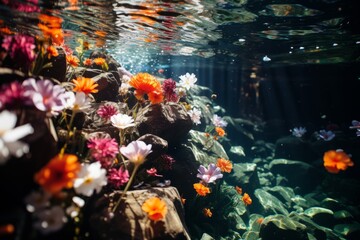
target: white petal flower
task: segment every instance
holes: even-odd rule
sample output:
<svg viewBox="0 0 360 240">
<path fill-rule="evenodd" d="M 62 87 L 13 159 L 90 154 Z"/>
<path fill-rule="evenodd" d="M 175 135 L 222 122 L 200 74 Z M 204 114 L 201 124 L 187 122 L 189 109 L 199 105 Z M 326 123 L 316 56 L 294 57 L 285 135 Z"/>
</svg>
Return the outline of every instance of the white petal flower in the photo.
<svg viewBox="0 0 360 240">
<path fill-rule="evenodd" d="M 76 112 L 80 111 L 84 111 L 89 108 L 90 108 L 91 99 L 83 92 L 76 92 L 76 96 L 73 92 L 68 92 L 66 93 L 68 97 L 66 103 L 66 108 L 71 109 Z"/>
<path fill-rule="evenodd" d="M 106 170 L 101 168 L 101 163 L 99 162 L 95 162 L 91 164 L 82 164 L 82 166 L 80 172 L 79 172 L 77 177 L 74 182 L 74 189 L 76 193 L 85 195 L 86 196 L 91 196 L 94 192 L 95 190 L 98 194 L 101 191 L 102 187 L 106 185 L 107 184 L 106 171 Z"/>
<path fill-rule="evenodd" d="M 125 146 L 127 147 L 123 146 L 120 149 L 120 151 L 128 160 L 136 165 L 139 165 L 143 163 L 148 154 L 150 154 L 152 152 L 151 147 L 152 149 L 152 145 L 150 144 L 146 145 L 146 143 L 142 141 L 134 141 Z"/>
<path fill-rule="evenodd" d="M 48 234 L 60 230 L 67 221 L 64 211 L 60 206 L 53 206 L 52 208 L 41 211 L 40 212 L 36 214 L 36 216 L 38 220 L 34 223 L 34 227 L 42 233 L 44 234 Z"/>
<path fill-rule="evenodd" d="M 111 116 L 110 120 L 112 124 L 112 125 L 119 129 L 124 129 L 130 127 L 135 126 L 134 119 L 132 117 L 125 114 L 118 113 L 118 114 Z"/>
<path fill-rule="evenodd" d="M 191 119 L 196 125 L 201 124 L 201 111 L 198 109 L 194 107 L 194 108 L 190 110 L 187 112 Z"/>
<path fill-rule="evenodd" d="M 197 80 L 196 76 L 192 72 L 192 74 L 187 73 L 184 75 L 182 75 L 178 78 L 180 78 L 179 85 L 181 87 L 186 88 L 184 89 L 188 90 L 195 85 L 195 84 Z"/>
<path fill-rule="evenodd" d="M 0 164 L 4 163 L 10 158 L 10 154 L 16 157 L 21 157 L 25 153 L 29 152 L 29 148 L 27 144 L 22 142 L 18 140 L 29 134 L 33 133 L 34 130 L 30 124 L 27 124 L 14 128 L 16 124 L 17 118 L 15 114 L 5 110 L 0 113 Z"/>
<path fill-rule="evenodd" d="M 225 128 L 228 124 L 225 120 L 216 114 L 213 115 L 212 123 L 213 123 L 215 127 L 218 127 Z"/>
</svg>

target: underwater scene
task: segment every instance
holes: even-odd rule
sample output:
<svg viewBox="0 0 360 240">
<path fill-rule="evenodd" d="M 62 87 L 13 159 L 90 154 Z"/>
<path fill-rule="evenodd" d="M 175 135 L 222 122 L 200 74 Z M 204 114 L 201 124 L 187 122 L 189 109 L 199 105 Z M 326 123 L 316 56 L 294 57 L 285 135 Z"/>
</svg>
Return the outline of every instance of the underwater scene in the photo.
<svg viewBox="0 0 360 240">
<path fill-rule="evenodd" d="M 173 0 L 0 0 L 0 240 L 149 240 L 153 239 L 218 240 L 360 240 L 360 235 L 360 64 L 360 18 L 357 0 Z"/>
</svg>

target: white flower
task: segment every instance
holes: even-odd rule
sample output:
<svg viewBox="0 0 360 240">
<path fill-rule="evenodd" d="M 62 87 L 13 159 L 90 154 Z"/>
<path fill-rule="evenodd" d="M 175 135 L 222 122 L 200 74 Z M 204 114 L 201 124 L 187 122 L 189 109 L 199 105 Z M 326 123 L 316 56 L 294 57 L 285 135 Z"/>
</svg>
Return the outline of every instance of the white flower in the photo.
<svg viewBox="0 0 360 240">
<path fill-rule="evenodd" d="M 99 162 L 95 162 L 91 164 L 83 164 L 81 165 L 81 169 L 77 177 L 74 182 L 74 189 L 76 193 L 85 195 L 86 196 L 91 196 L 95 190 L 98 194 L 101 191 L 102 187 L 106 185 L 107 184 L 106 171 L 106 170 L 101 168 L 101 163 Z"/>
<path fill-rule="evenodd" d="M 38 212 L 38 211 L 47 207 L 50 205 L 49 198 L 50 200 L 51 195 L 50 193 L 42 191 L 34 191 L 25 197 L 26 209 L 30 212 Z"/>
<path fill-rule="evenodd" d="M 59 230 L 63 227 L 64 223 L 66 223 L 67 219 L 63 210 L 60 206 L 53 206 L 52 208 L 44 210 L 39 212 L 36 216 L 38 220 L 34 223 L 34 227 L 42 233 L 44 234 L 48 234 Z"/>
<path fill-rule="evenodd" d="M 194 108 L 190 110 L 187 112 L 191 119 L 196 125 L 201 124 L 200 117 L 201 119 L 201 111 L 198 109 L 194 107 Z"/>
<path fill-rule="evenodd" d="M 216 114 L 213 115 L 212 123 L 213 123 L 215 127 L 218 127 L 225 128 L 228 124 L 225 120 Z"/>
<path fill-rule="evenodd" d="M 128 92 L 131 87 L 128 83 L 129 82 L 122 82 L 120 87 L 118 91 L 120 95 L 124 95 L 128 93 Z"/>
<path fill-rule="evenodd" d="M 4 164 L 10 157 L 12 155 L 19 158 L 25 153 L 29 152 L 29 148 L 27 144 L 22 142 L 18 140 L 29 134 L 33 133 L 34 130 L 30 124 L 27 124 L 14 128 L 16 124 L 17 118 L 15 114 L 5 110 L 0 113 L 0 164 Z"/>
<path fill-rule="evenodd" d="M 113 126 L 117 127 L 119 129 L 124 129 L 130 127 L 135 126 L 134 119 L 132 117 L 125 114 L 118 113 L 118 114 L 111 116 L 110 120 Z"/>
<path fill-rule="evenodd" d="M 91 99 L 83 92 L 76 92 L 76 96 L 73 92 L 66 92 L 66 93 L 68 97 L 66 101 L 66 108 L 71 109 L 75 112 L 82 111 L 86 110 L 86 109 L 90 108 Z"/>
<path fill-rule="evenodd" d="M 187 90 L 191 89 L 190 88 L 194 86 L 197 80 L 196 76 L 192 72 L 192 74 L 187 73 L 184 75 L 182 75 L 178 78 L 180 78 L 179 85 Z"/>
<path fill-rule="evenodd" d="M 152 152 L 151 147 L 152 149 L 152 145 L 150 144 L 146 145 L 146 143 L 142 141 L 133 141 L 126 146 L 127 147 L 123 146 L 120 149 L 120 151 L 128 160 L 136 165 L 140 165 L 144 162 L 147 155 L 151 153 Z"/>
</svg>

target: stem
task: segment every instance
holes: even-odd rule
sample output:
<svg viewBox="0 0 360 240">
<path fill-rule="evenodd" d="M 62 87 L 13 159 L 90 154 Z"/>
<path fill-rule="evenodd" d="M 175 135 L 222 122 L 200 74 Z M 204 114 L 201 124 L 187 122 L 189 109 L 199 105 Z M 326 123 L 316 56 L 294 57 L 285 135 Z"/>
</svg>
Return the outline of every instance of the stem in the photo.
<svg viewBox="0 0 360 240">
<path fill-rule="evenodd" d="M 139 167 L 140 165 L 141 164 L 136 164 L 138 165 L 135 165 L 134 169 L 130 178 L 128 182 L 119 199 L 112 210 L 113 214 L 115 212 L 121 201 L 124 196 L 129 188 Z"/>
</svg>

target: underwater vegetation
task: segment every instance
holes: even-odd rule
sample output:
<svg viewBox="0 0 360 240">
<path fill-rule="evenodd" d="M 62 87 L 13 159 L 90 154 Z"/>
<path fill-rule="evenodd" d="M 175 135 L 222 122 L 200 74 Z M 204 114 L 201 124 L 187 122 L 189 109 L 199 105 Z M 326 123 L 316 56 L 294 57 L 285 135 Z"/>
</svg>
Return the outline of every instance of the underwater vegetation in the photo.
<svg viewBox="0 0 360 240">
<path fill-rule="evenodd" d="M 358 174 L 360 123 L 355 119 L 344 128 L 319 127 L 310 129 L 305 124 L 291 129 L 289 134 L 272 142 L 262 139 L 262 134 L 269 130 L 261 120 L 234 118 L 217 104 L 212 89 L 197 84 L 201 76 L 188 72 L 167 79 L 147 72 L 129 72 L 107 52 L 85 38 L 77 39 L 76 46 L 68 45 L 59 17 L 42 14 L 38 15 L 38 36 L 1 30 L 0 79 L 0 188 L 3 192 L 0 208 L 0 237 L 7 239 L 238 239 L 260 239 L 264 240 L 285 239 L 360 239 L 359 182 L 353 176 Z M 320 12 L 294 4 L 271 4 L 260 14 L 291 17 L 302 15 L 314 16 Z M 37 11 L 35 1 L 2 1 L 24 12 Z M 152 18 L 146 18 L 149 24 L 153 23 Z M 78 6 L 74 1 L 72 7 Z"/>
</svg>

